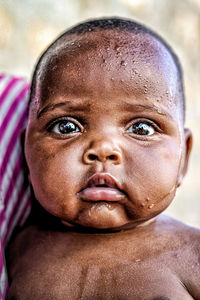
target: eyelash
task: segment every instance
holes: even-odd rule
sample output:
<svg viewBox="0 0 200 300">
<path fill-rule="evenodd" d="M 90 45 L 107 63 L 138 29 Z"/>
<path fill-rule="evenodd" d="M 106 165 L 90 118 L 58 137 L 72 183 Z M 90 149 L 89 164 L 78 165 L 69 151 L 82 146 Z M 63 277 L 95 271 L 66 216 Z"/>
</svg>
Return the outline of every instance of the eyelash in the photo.
<svg viewBox="0 0 200 300">
<path fill-rule="evenodd" d="M 161 129 L 159 125 L 155 122 L 148 119 L 136 119 L 130 124 L 129 122 L 129 124 L 126 128 L 126 132 L 130 133 L 130 134 L 135 136 L 144 138 L 148 136 L 148 137 L 151 136 L 155 135 L 155 133 L 160 133 L 161 131 Z M 127 130 L 133 126 L 139 124 L 137 125 L 142 124 L 143 124 L 148 126 L 152 128 L 153 128 L 154 132 L 151 134 L 137 134 L 133 132 Z M 143 129 L 145 130 L 144 127 Z M 140 129 L 142 129 L 141 127 Z M 147 131 L 147 128 L 146 129 Z"/>
<path fill-rule="evenodd" d="M 83 129 L 84 124 L 82 120 L 77 120 L 77 116 L 76 118 L 70 117 L 61 117 L 49 122 L 46 127 L 48 132 L 51 132 L 62 137 L 66 137 L 66 135 L 74 135 L 72 134 L 79 132 L 77 133 L 83 132 L 84 127 Z M 155 133 L 157 133 L 161 132 L 161 129 L 159 125 L 155 122 L 148 119 L 135 119 L 125 127 L 125 132 L 135 137 L 142 138 L 147 138 L 147 137 L 155 135 Z M 70 132 L 63 133 L 59 132 L 53 132 L 53 128 L 60 123 L 65 121 L 68 122 L 70 122 L 74 124 L 77 129 L 77 127 L 81 130 L 77 130 Z M 128 130 L 132 127 L 137 125 L 138 123 L 138 131 L 139 130 L 147 130 L 149 129 L 144 127 L 146 126 L 139 126 L 141 124 L 143 124 L 152 128 L 153 128 L 154 132 L 150 134 L 139 134 L 129 131 Z"/>
<path fill-rule="evenodd" d="M 52 132 L 53 128 L 57 125 L 59 125 L 59 123 L 66 122 L 64 121 L 73 123 L 76 127 L 79 127 L 80 131 L 71 132 L 71 134 L 75 133 L 76 132 L 82 132 L 83 128 L 83 125 L 80 123 L 84 123 L 72 117 L 60 117 L 54 120 L 49 122 L 46 127 L 48 132 Z M 62 136 L 66 136 L 66 133 L 54 133 L 58 135 L 58 134 Z M 69 132 L 68 135 L 70 134 Z"/>
</svg>

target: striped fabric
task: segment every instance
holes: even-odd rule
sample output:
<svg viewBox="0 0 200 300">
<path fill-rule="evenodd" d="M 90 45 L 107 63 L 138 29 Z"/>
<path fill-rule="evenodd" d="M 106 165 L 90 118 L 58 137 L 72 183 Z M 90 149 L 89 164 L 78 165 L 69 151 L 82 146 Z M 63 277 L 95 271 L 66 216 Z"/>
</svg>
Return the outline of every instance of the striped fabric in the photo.
<svg viewBox="0 0 200 300">
<path fill-rule="evenodd" d="M 4 249 L 13 231 L 16 226 L 21 226 L 25 220 L 30 210 L 30 190 L 27 179 L 24 175 L 22 167 L 22 159 L 21 134 L 26 125 L 27 109 L 27 104 L 29 92 L 29 84 L 25 80 L 7 75 L 0 74 L 0 299 L 4 299 L 8 288 L 6 270 L 4 262 Z"/>
</svg>

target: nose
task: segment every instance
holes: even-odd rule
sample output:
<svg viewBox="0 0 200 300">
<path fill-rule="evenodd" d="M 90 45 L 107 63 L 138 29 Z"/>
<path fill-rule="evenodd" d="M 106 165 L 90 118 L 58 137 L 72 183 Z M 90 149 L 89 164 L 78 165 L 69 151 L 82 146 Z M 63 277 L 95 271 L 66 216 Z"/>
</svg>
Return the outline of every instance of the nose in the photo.
<svg viewBox="0 0 200 300">
<path fill-rule="evenodd" d="M 113 145 L 111 141 L 97 141 L 99 142 L 92 143 L 90 147 L 86 150 L 83 156 L 83 159 L 84 163 L 89 164 L 91 164 L 95 162 L 95 161 L 99 161 L 104 163 L 108 162 L 112 164 L 120 164 L 122 160 L 122 157 L 121 152 L 119 148 Z"/>
</svg>

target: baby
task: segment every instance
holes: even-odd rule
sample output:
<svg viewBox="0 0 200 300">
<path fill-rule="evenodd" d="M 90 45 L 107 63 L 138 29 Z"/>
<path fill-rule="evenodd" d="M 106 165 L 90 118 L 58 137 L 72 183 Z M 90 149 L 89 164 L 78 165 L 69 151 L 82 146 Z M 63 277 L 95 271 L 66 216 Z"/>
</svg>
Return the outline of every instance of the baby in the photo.
<svg viewBox="0 0 200 300">
<path fill-rule="evenodd" d="M 200 230 L 188 226 L 161 214 L 173 200 L 177 188 L 181 183 L 186 172 L 191 146 L 191 133 L 189 129 L 184 128 L 184 96 L 181 70 L 177 57 L 168 45 L 158 36 L 145 27 L 128 20 L 114 19 L 103 19 L 84 23 L 67 31 L 52 44 L 41 57 L 34 72 L 31 91 L 28 122 L 25 139 L 25 155 L 29 172 L 29 178 L 34 192 L 33 211 L 25 227 L 13 239 L 7 252 L 7 264 L 10 282 L 10 287 L 7 299 L 28 300 L 70 300 L 79 299 L 90 300 L 94 299 L 173 300 L 200 299 Z"/>
</svg>

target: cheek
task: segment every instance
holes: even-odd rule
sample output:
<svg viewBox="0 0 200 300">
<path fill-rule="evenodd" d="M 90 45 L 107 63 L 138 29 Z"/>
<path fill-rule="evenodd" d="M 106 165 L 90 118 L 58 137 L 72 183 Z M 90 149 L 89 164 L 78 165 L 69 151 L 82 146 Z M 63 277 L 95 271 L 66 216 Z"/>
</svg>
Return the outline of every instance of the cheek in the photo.
<svg viewBox="0 0 200 300">
<path fill-rule="evenodd" d="M 127 176 L 129 179 L 130 185 L 129 192 L 131 196 L 130 197 L 132 201 L 132 205 L 143 210 L 147 209 L 154 210 L 158 209 L 158 207 L 166 208 L 169 204 L 173 198 L 175 193 L 179 171 L 180 165 L 180 145 L 172 142 L 171 143 L 158 143 L 158 145 L 153 147 L 139 147 L 136 151 L 132 152 L 128 159 L 127 172 Z"/>
<path fill-rule="evenodd" d="M 80 154 L 77 147 L 75 148 L 66 149 L 66 147 L 59 147 L 55 146 L 51 143 L 45 142 L 42 143 L 36 142 L 32 143 L 34 146 L 27 145 L 26 157 L 30 172 L 30 178 L 36 198 L 45 209 L 51 213 L 58 216 L 67 215 L 65 210 L 67 206 L 67 213 L 71 215 L 76 213 L 77 204 L 74 200 L 74 196 L 79 190 L 78 182 L 77 178 L 81 175 L 81 172 L 79 160 Z"/>
</svg>

